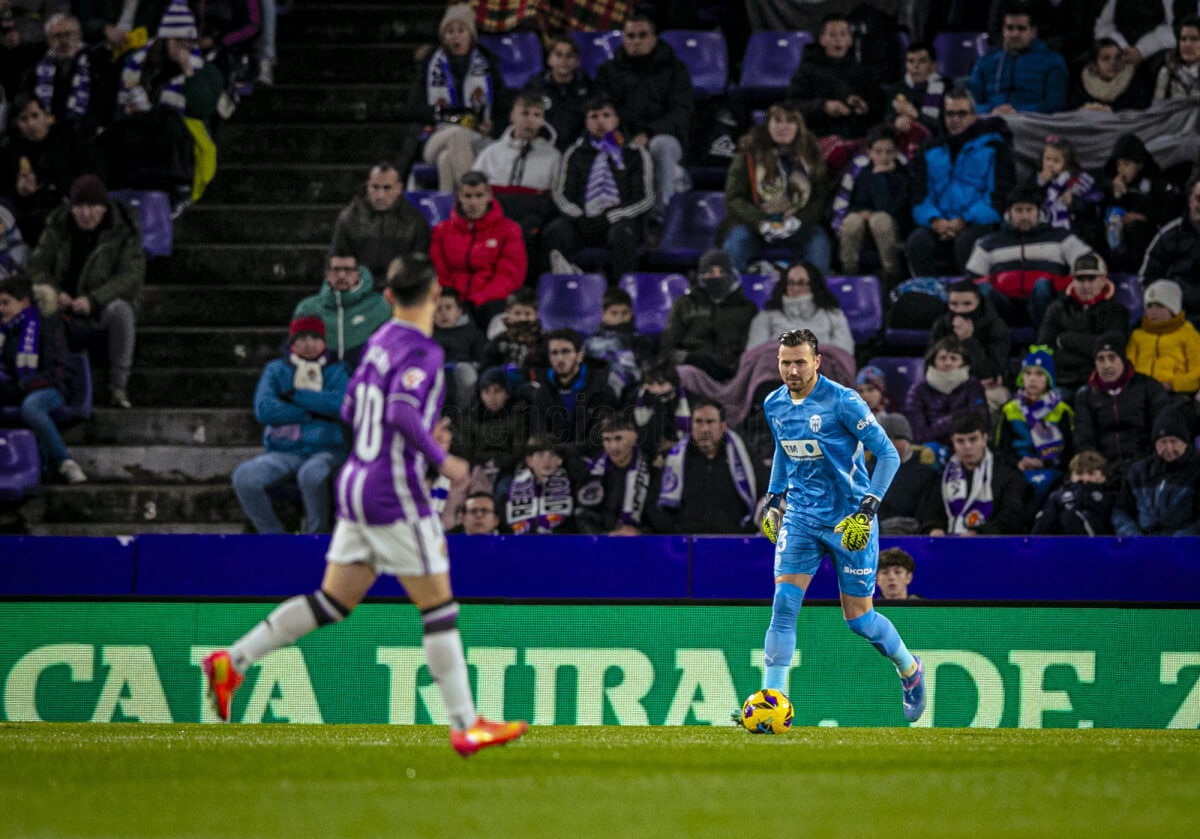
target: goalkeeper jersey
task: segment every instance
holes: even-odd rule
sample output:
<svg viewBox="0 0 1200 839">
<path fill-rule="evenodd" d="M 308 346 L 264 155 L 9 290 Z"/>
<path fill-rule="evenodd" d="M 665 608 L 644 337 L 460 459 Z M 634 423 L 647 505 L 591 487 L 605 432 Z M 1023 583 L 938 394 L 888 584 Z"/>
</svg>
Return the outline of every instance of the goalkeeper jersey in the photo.
<svg viewBox="0 0 1200 839">
<path fill-rule="evenodd" d="M 793 402 L 785 384 L 764 399 L 764 412 L 775 440 L 775 452 L 768 491 L 777 494 L 787 492 L 788 515 L 815 524 L 832 527 L 857 510 L 864 496 L 870 494 L 882 500 L 900 464 L 899 455 L 869 408 L 855 391 L 820 376 L 814 390 L 799 405 Z M 873 477 L 868 474 L 863 448 L 872 452 L 878 461 Z"/>
</svg>

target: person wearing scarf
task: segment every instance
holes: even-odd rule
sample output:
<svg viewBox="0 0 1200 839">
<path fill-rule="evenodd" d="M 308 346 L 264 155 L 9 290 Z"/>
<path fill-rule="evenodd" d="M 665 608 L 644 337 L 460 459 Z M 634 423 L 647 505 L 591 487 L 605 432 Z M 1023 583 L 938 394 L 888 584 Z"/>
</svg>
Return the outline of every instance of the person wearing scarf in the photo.
<svg viewBox="0 0 1200 839">
<path fill-rule="evenodd" d="M 1063 392 L 1070 393 L 1086 382 L 1093 369 L 1093 345 L 1096 338 L 1107 332 L 1126 332 L 1130 318 L 1129 312 L 1115 297 L 1115 285 L 1109 280 L 1104 259 L 1095 253 L 1088 253 L 1076 259 L 1072 269 L 1072 278 L 1065 291 L 1048 308 L 1039 330 L 1037 342 L 1051 348 L 1054 354 L 1056 370 L 1055 382 Z"/>
<path fill-rule="evenodd" d="M 651 460 L 656 462 L 690 432 L 691 410 L 688 394 L 682 386 L 676 368 L 671 364 L 660 362 L 646 368 L 640 385 L 630 387 L 623 395 L 623 403 L 631 412 L 638 436 L 639 447 Z"/>
<path fill-rule="evenodd" d="M 1120 45 L 1114 39 L 1102 37 L 1093 42 L 1088 63 L 1081 71 L 1077 81 L 1071 92 L 1068 104 L 1068 108 L 1107 112 L 1141 109 L 1149 104 L 1149 91 L 1140 82 L 1136 73 L 1136 65 L 1123 62 Z"/>
<path fill-rule="evenodd" d="M 903 139 L 911 141 L 902 143 L 902 150 L 906 154 L 914 153 L 921 140 L 938 133 L 941 129 L 942 98 L 947 89 L 945 80 L 938 71 L 933 48 L 924 42 L 912 42 L 906 49 L 906 71 L 902 80 L 887 89 L 885 99 L 890 107 L 883 121 L 891 125 Z"/>
<path fill-rule="evenodd" d="M 45 110 L 61 122 L 85 120 L 92 96 L 92 70 L 90 60 L 82 40 L 82 32 L 79 21 L 71 15 L 56 14 L 45 23 L 50 47 L 34 69 L 33 91 Z"/>
<path fill-rule="evenodd" d="M 1128 343 L 1126 355 L 1136 370 L 1156 380 L 1168 391 L 1188 399 L 1200 389 L 1200 334 L 1188 320 L 1182 304 L 1183 295 L 1180 285 L 1173 280 L 1161 279 L 1149 285 L 1144 292 L 1145 313 L 1140 327 L 1134 330 Z"/>
<path fill-rule="evenodd" d="M 198 31 L 194 17 L 183 0 L 174 0 L 165 12 L 154 39 L 130 56 L 121 75 L 121 89 L 117 101 L 125 115 L 148 111 L 160 106 L 172 109 L 187 117 L 204 120 L 213 115 L 224 87 L 224 79 L 215 65 L 204 61 L 196 45 Z"/>
<path fill-rule="evenodd" d="M 636 444 L 636 430 L 630 416 L 623 414 L 606 417 L 601 426 L 604 451 L 588 463 L 588 475 L 576 494 L 576 516 L 581 532 L 614 535 L 638 535 L 648 530 L 647 510 L 652 509 L 656 503 L 653 491 L 660 483 L 646 456 Z"/>
<path fill-rule="evenodd" d="M 1024 519 L 1026 488 L 1020 473 L 995 456 L 988 446 L 988 421 L 976 413 L 955 414 L 951 428 L 951 439 L 954 453 L 948 462 L 942 476 L 940 496 L 934 495 L 930 504 L 940 506 L 933 517 L 921 519 L 936 523 L 928 535 L 956 535 L 963 536 L 1017 534 L 1025 532 Z"/>
<path fill-rule="evenodd" d="M 516 535 L 542 535 L 558 533 L 573 533 L 575 529 L 573 515 L 575 509 L 574 492 L 571 478 L 564 466 L 563 457 L 558 448 L 546 437 L 532 437 L 527 441 L 523 466 L 515 473 L 504 497 L 505 520 L 509 529 Z"/>
<path fill-rule="evenodd" d="M 1200 97 L 1200 17 L 1193 13 L 1175 21 L 1176 48 L 1167 57 L 1156 78 L 1153 101 L 1157 102 L 1162 100 Z"/>
<path fill-rule="evenodd" d="M 758 496 L 756 466 L 741 438 L 726 425 L 724 405 L 702 396 L 692 402 L 691 433 L 672 448 L 666 457 L 659 490 L 655 528 L 660 532 L 694 534 L 746 533 L 754 529 L 753 517 Z"/>
<path fill-rule="evenodd" d="M 948 336 L 935 343 L 925 354 L 925 379 L 911 386 L 906 399 L 904 413 L 911 423 L 915 440 L 921 443 L 939 443 L 946 446 L 950 440 L 950 428 L 954 415 L 963 411 L 977 414 L 986 420 L 988 413 L 985 390 L 979 380 L 971 375 L 970 367 L 966 363 L 965 350 L 959 338 Z"/>
<path fill-rule="evenodd" d="M 995 437 L 995 449 L 1020 471 L 1033 490 L 1032 506 L 1039 509 L 1050 488 L 1059 478 L 1070 455 L 1074 413 L 1055 388 L 1054 376 L 1055 368 L 1052 352 L 1046 346 L 1032 346 L 1024 360 L 1017 381 L 1019 390 L 1015 398 L 1003 405 Z"/>
</svg>

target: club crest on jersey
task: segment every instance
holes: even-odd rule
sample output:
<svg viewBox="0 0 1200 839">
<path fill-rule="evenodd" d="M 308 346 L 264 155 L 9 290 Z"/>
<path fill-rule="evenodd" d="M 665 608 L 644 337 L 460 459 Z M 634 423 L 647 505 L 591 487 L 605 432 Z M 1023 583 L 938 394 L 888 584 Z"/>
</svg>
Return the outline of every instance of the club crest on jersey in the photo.
<svg viewBox="0 0 1200 839">
<path fill-rule="evenodd" d="M 417 367 L 411 367 L 404 371 L 401 380 L 405 388 L 409 390 L 414 390 L 422 384 L 426 380 L 426 375 L 425 371 Z"/>
<path fill-rule="evenodd" d="M 821 415 L 815 414 L 809 418 L 809 427 L 811 432 L 815 434 L 820 432 L 822 425 Z"/>
</svg>

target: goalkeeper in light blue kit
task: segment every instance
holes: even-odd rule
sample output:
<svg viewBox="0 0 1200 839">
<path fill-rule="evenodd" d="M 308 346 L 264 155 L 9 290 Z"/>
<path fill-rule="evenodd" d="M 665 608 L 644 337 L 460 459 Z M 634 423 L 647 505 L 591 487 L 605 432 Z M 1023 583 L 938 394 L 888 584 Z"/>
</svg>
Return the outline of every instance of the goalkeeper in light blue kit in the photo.
<svg viewBox="0 0 1200 839">
<path fill-rule="evenodd" d="M 904 716 L 910 723 L 918 720 L 926 706 L 922 662 L 910 653 L 891 622 L 872 608 L 879 549 L 874 519 L 879 504 L 900 465 L 898 453 L 859 394 L 821 376 L 818 338 L 810 330 L 795 330 L 780 335 L 778 358 L 783 385 L 764 400 L 764 411 L 776 442 L 762 528 L 775 545 L 775 589 L 771 620 L 764 644 L 765 686 L 787 694 L 788 673 L 796 644 L 797 617 L 806 590 L 827 552 L 838 572 L 841 607 L 848 626 L 894 663 L 901 678 Z M 878 461 L 873 478 L 867 472 L 863 448 L 873 452 Z"/>
</svg>

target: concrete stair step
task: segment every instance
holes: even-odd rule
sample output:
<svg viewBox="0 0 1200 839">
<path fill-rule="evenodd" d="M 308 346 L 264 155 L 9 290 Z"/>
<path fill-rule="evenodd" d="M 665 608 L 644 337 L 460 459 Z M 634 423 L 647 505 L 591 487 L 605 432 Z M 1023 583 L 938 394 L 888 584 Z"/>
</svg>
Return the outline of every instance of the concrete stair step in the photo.
<svg viewBox="0 0 1200 839">
<path fill-rule="evenodd" d="M 76 446 L 71 449 L 71 455 L 79 464 L 92 483 L 165 483 L 182 484 L 227 483 L 238 464 L 263 452 L 261 445 L 247 446 L 146 446 L 121 445 L 117 446 Z"/>
<path fill-rule="evenodd" d="M 395 122 L 374 122 L 358 124 L 345 124 L 313 122 L 314 114 L 306 121 L 267 124 L 234 122 L 224 127 L 221 135 L 222 165 L 233 163 L 262 163 L 273 161 L 292 164 L 352 164 L 367 166 L 377 160 L 397 157 L 405 140 L 415 128 L 412 124 Z M 203 202 L 185 212 L 182 219 L 186 220 L 191 213 L 205 206 Z"/>
<path fill-rule="evenodd" d="M 415 56 L 418 44 L 384 44 L 338 43 L 320 41 L 301 44 L 279 44 L 275 76 L 280 83 L 337 82 L 363 83 L 368 82 L 400 83 L 409 81 L 416 73 Z"/>
<path fill-rule="evenodd" d="M 135 365 L 129 381 L 128 390 L 132 402 L 139 408 L 252 408 L 254 393 L 262 368 L 139 368 Z M 105 391 L 105 375 L 102 369 L 97 377 L 96 391 L 98 404 Z"/>
<path fill-rule="evenodd" d="M 227 286 L 213 287 L 160 285 L 146 287 L 141 323 L 147 326 L 171 326 L 175 325 L 240 327 L 244 326 L 285 327 L 296 305 L 302 298 L 315 292 L 315 286 Z"/>
<path fill-rule="evenodd" d="M 223 525 L 236 527 L 233 532 L 241 532 L 246 520 L 232 486 L 228 484 L 192 486 L 165 486 L 144 484 L 126 485 L 109 485 L 88 483 L 74 486 L 55 486 L 47 489 L 39 503 L 26 512 L 27 520 L 35 520 L 43 526 L 64 523 L 94 522 L 140 529 L 140 525 L 152 525 L 160 522 L 193 525 Z"/>
<path fill-rule="evenodd" d="M 365 183 L 368 167 L 360 164 L 336 164 L 285 166 L 264 164 L 230 164 L 221 168 L 205 194 L 205 199 L 217 203 L 239 204 L 292 203 L 299 201 L 306 203 L 347 202 Z"/>
<path fill-rule="evenodd" d="M 287 337 L 287 327 L 230 328 L 183 327 L 149 327 L 138 330 L 136 363 L 154 367 L 222 367 L 247 365 L 261 367 L 271 360 L 280 356 Z"/>
<path fill-rule="evenodd" d="M 383 4 L 347 3 L 308 6 L 291 15 L 282 16 L 279 20 L 279 38 L 281 43 L 327 39 L 335 42 L 366 43 L 389 43 L 408 41 L 416 43 L 433 42 L 437 36 L 437 27 L 443 7 L 433 6 L 425 10 L 413 9 L 417 4 Z"/>
<path fill-rule="evenodd" d="M 69 446 L 92 446 L 105 445 L 193 447 L 232 446 L 253 447 L 261 444 L 262 428 L 255 418 L 252 408 L 248 406 L 240 409 L 159 409 L 137 408 L 128 410 L 97 408 L 88 422 L 76 425 L 63 435 Z"/>
<path fill-rule="evenodd" d="M 263 241 L 284 243 L 329 245 L 337 216 L 345 202 L 328 204 L 256 205 L 223 204 L 199 205 L 188 210 L 175 232 L 175 241 L 184 244 L 214 243 L 231 244 L 252 244 Z"/>
<path fill-rule="evenodd" d="M 304 285 L 316 288 L 323 279 L 324 260 L 329 241 L 319 243 L 301 244 L 177 244 L 171 257 L 151 261 L 148 265 L 148 282 L 152 285 L 181 285 L 254 284 L 258 286 L 281 285 Z"/>
<path fill-rule="evenodd" d="M 237 123 L 304 122 L 319 119 L 321 123 L 414 122 L 415 115 L 408 104 L 409 84 L 376 83 L 372 84 L 281 84 L 256 89 L 251 97 L 244 99 L 238 108 L 236 116 Z"/>
</svg>

